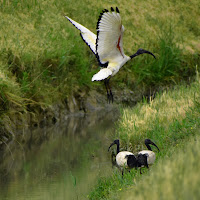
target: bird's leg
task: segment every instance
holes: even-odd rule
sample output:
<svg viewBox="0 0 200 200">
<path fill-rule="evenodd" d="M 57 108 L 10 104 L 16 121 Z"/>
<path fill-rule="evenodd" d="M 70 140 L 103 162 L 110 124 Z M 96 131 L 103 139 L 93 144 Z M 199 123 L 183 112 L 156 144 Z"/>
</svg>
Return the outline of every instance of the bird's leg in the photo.
<svg viewBox="0 0 200 200">
<path fill-rule="evenodd" d="M 140 174 L 142 174 L 141 170 L 141 166 L 140 169 Z"/>
<path fill-rule="evenodd" d="M 110 104 L 110 95 L 108 89 L 108 80 L 106 79 L 105 78 L 104 82 L 107 93 L 107 99 Z"/>
<path fill-rule="evenodd" d="M 107 94 L 108 103 L 110 103 L 111 100 L 113 104 L 113 97 L 111 89 L 109 83 L 110 77 L 109 79 L 105 79 L 104 82 L 106 88 Z"/>
<path fill-rule="evenodd" d="M 109 104 L 111 99 L 113 104 L 113 96 L 110 85 L 109 84 L 110 77 L 107 82 L 107 85 L 110 93 L 109 96 Z"/>
<path fill-rule="evenodd" d="M 122 179 L 124 174 L 124 169 L 122 169 Z"/>
</svg>

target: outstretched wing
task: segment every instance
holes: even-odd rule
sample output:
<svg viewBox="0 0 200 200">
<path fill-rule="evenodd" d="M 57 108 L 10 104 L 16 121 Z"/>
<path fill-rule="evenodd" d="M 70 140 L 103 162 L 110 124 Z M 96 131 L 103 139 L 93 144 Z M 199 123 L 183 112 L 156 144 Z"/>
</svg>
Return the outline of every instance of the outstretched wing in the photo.
<svg viewBox="0 0 200 200">
<path fill-rule="evenodd" d="M 124 27 L 122 24 L 121 19 L 118 8 L 116 8 L 116 13 L 113 8 L 111 8 L 111 12 L 105 9 L 101 14 L 97 23 L 97 32 L 96 51 L 96 55 L 99 62 L 102 66 L 104 66 L 108 64 L 108 62 L 119 62 L 124 59 L 125 55 L 124 56 L 123 45 L 123 37 Z"/>
<path fill-rule="evenodd" d="M 67 16 L 65 16 L 77 29 L 81 31 L 81 33 L 80 33 L 82 38 L 84 41 L 90 48 L 93 52 L 95 55 L 96 53 L 96 40 L 97 36 L 92 32 L 88 29 L 82 25 L 73 20 Z"/>
</svg>

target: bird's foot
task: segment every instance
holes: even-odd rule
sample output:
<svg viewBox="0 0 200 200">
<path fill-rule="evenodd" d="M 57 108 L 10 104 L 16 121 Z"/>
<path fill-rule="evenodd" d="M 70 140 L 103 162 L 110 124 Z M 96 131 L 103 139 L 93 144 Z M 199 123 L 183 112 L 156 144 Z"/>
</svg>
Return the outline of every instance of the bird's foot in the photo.
<svg viewBox="0 0 200 200">
<path fill-rule="evenodd" d="M 109 105 L 112 101 L 113 104 L 113 97 L 112 93 L 108 94 L 107 93 L 107 98 Z"/>
</svg>

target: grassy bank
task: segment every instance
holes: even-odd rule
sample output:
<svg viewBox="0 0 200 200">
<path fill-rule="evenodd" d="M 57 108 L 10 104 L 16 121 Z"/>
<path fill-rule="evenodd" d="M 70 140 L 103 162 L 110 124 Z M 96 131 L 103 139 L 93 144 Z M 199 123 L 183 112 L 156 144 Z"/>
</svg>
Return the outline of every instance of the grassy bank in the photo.
<svg viewBox="0 0 200 200">
<path fill-rule="evenodd" d="M 131 187 L 128 191 L 121 194 L 121 198 L 130 200 L 134 198 L 140 199 L 144 199 L 149 197 L 152 199 L 195 199 L 199 199 L 200 195 L 199 189 L 200 177 L 198 171 L 199 171 L 200 163 L 198 159 L 199 155 L 200 147 L 199 125 L 197 130 L 190 130 L 190 134 L 194 134 L 197 136 L 189 139 L 181 144 L 182 146 L 178 148 L 170 150 L 170 158 L 164 159 L 152 170 L 151 174 L 146 175 L 142 180 L 138 181 L 136 188 L 135 186 Z"/>
<path fill-rule="evenodd" d="M 156 1 L 134 2 L 125 4 L 119 1 L 110 2 L 86 0 L 80 3 L 68 0 L 64 1 L 57 1 L 53 0 L 47 1 L 24 1 L 1 1 L 0 6 L 1 25 L 0 38 L 0 92 L 1 112 L 8 111 L 10 107 L 20 106 L 27 110 L 27 105 L 44 103 L 51 104 L 59 99 L 63 99 L 76 92 L 88 88 L 98 87 L 99 83 L 91 84 L 91 78 L 98 68 L 96 60 L 88 48 L 82 41 L 78 31 L 62 16 L 65 14 L 84 25 L 94 32 L 99 14 L 102 9 L 112 6 L 118 6 L 121 12 L 121 14 L 126 31 L 124 37 L 124 42 L 125 52 L 129 54 L 136 51 L 139 47 L 148 49 L 155 53 L 158 59 L 155 61 L 146 56 L 135 59 L 135 61 L 128 64 L 113 81 L 120 87 L 124 88 L 126 85 L 133 89 L 137 86 L 158 86 L 168 83 L 177 82 L 194 73 L 194 63 L 198 63 L 199 40 L 200 30 L 198 25 L 199 17 L 198 1 L 184 2 L 175 3 L 172 1 Z"/>
<path fill-rule="evenodd" d="M 144 170 L 144 174 L 140 175 L 139 171 L 133 170 L 122 179 L 118 170 L 114 171 L 112 176 L 100 178 L 98 183 L 95 188 L 90 194 L 89 199 L 120 199 L 121 194 L 127 197 L 132 197 L 138 196 L 139 199 L 143 199 L 151 196 L 154 199 L 160 199 L 161 195 L 164 199 L 183 197 L 187 192 L 187 195 L 197 195 L 194 199 L 199 199 L 199 193 L 194 191 L 198 190 L 198 183 L 200 179 L 196 172 L 200 163 L 196 157 L 196 153 L 199 149 L 198 144 L 200 125 L 200 97 L 199 93 L 200 87 L 200 82 L 198 74 L 196 80 L 196 81 L 189 86 L 184 85 L 175 87 L 175 89 L 167 91 L 162 94 L 158 94 L 155 99 L 151 100 L 149 103 L 144 100 L 143 102 L 139 103 L 133 108 L 126 108 L 122 110 L 123 113 L 118 125 L 117 131 L 111 138 L 119 138 L 122 144 L 123 150 L 128 150 L 133 152 L 137 152 L 142 149 L 145 149 L 144 142 L 144 138 L 151 138 L 159 147 L 161 151 L 157 155 L 156 163 L 149 170 Z M 196 177 L 193 184 L 188 187 L 193 177 Z M 123 193 L 120 191 L 125 191 L 131 185 L 132 185 L 131 189 Z M 153 196 L 149 195 L 152 191 Z M 179 186 L 178 182 L 182 182 Z M 194 189 L 190 190 L 194 185 Z M 194 161 L 196 166 L 193 165 Z"/>
</svg>

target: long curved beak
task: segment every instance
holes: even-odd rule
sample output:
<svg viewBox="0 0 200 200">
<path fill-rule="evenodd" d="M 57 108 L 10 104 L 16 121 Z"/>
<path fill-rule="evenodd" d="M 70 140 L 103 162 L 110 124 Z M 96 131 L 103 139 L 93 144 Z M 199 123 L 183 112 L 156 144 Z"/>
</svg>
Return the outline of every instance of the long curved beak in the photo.
<svg viewBox="0 0 200 200">
<path fill-rule="evenodd" d="M 146 53 L 151 55 L 156 59 L 155 55 L 149 51 L 145 50 L 144 51 L 143 53 Z"/>
<path fill-rule="evenodd" d="M 151 144 L 155 146 L 158 150 L 159 151 L 160 151 L 157 145 L 151 141 Z"/>
<path fill-rule="evenodd" d="M 139 55 L 146 53 L 151 55 L 156 59 L 155 55 L 149 51 L 145 50 L 140 48 L 141 49 L 137 49 L 139 50 L 134 54 L 130 56 L 131 58 L 131 59 Z"/>
<path fill-rule="evenodd" d="M 155 146 L 158 150 L 159 151 L 160 151 L 157 145 L 149 139 L 145 139 L 145 145 L 146 145 L 148 149 L 152 151 L 150 146 L 149 145 L 149 144 Z"/>
<path fill-rule="evenodd" d="M 108 150 L 109 152 L 110 148 L 115 144 L 114 142 L 109 146 Z"/>
</svg>

